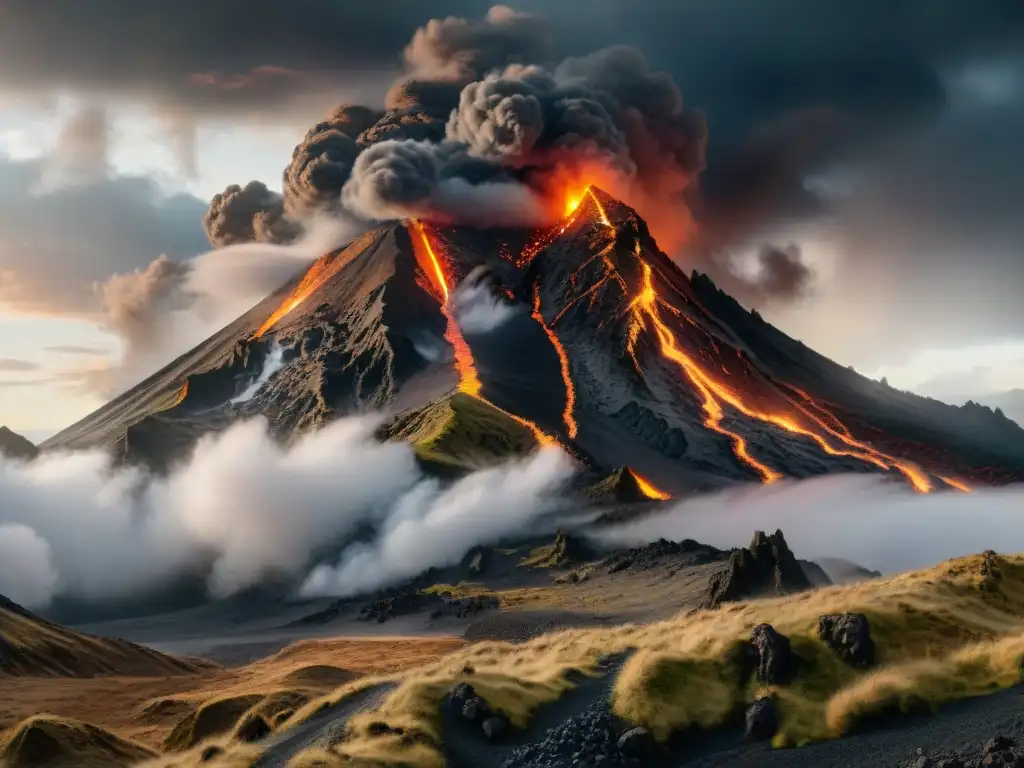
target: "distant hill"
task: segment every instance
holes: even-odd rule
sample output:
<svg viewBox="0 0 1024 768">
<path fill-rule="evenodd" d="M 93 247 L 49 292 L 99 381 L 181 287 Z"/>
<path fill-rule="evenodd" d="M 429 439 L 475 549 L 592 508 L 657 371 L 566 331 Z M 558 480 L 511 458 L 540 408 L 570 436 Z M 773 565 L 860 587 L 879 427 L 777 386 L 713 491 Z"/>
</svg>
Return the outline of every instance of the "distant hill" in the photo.
<svg viewBox="0 0 1024 768">
<path fill-rule="evenodd" d="M 47 621 L 0 595 L 0 673 L 12 676 L 48 676 L 91 677 L 105 675 L 140 676 L 164 676 L 185 674 L 209 668 L 209 663 L 191 659 L 180 659 L 122 640 L 89 636 Z"/>
<path fill-rule="evenodd" d="M 1024 425 L 1024 389 L 1016 388 L 1003 393 L 989 395 L 977 398 L 983 405 L 1001 409 L 1005 415 L 1019 425 Z"/>
<path fill-rule="evenodd" d="M 0 426 L 0 455 L 10 458 L 29 460 L 33 459 L 38 453 L 37 447 L 27 439 L 9 429 L 5 426 Z"/>
</svg>

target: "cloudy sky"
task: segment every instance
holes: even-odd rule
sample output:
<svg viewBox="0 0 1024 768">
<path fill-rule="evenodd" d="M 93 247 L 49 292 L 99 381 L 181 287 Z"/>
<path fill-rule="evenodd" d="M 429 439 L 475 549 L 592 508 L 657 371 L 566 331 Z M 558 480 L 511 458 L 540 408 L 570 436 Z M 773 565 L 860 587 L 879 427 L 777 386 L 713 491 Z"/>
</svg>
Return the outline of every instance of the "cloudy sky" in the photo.
<svg viewBox="0 0 1024 768">
<path fill-rule="evenodd" d="M 210 248 L 202 219 L 213 194 L 259 179 L 289 202 L 282 175 L 308 129 L 342 104 L 394 107 L 388 88 L 406 76 L 465 82 L 512 61 L 543 64 L 559 75 L 587 70 L 613 80 L 617 73 L 580 57 L 618 43 L 637 47 L 653 70 L 669 73 L 685 106 L 703 112 L 708 132 L 702 159 L 677 147 L 674 158 L 691 178 L 679 187 L 696 224 L 672 251 L 683 266 L 699 266 L 793 336 L 839 361 L 900 386 L 943 397 L 974 396 L 1024 386 L 1024 216 L 1024 171 L 1019 148 L 1024 129 L 1024 6 L 1017 0 L 861 0 L 652 0 L 640 4 L 617 0 L 522 1 L 515 10 L 546 15 L 501 26 L 438 24 L 410 40 L 433 17 L 484 18 L 491 4 L 474 0 L 351 2 L 344 0 L 93 0 L 6 0 L 0 4 L 0 423 L 41 438 L 85 415 L 126 383 L 125 348 L 151 343 L 139 329 L 142 306 L 176 307 L 151 301 L 179 274 L 175 266 Z"/>
</svg>

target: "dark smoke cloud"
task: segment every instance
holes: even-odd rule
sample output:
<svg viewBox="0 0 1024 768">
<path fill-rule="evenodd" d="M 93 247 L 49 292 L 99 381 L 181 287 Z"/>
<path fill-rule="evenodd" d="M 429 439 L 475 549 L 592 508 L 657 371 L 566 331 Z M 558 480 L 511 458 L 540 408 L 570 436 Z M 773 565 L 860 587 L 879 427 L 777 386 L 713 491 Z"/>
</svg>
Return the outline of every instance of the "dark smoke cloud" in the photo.
<svg viewBox="0 0 1024 768">
<path fill-rule="evenodd" d="M 382 220 L 406 218 L 427 218 L 481 225 L 535 225 L 545 220 L 544 207 L 527 186 L 511 179 L 478 180 L 459 172 L 480 167 L 470 158 L 465 158 L 462 145 L 451 143 L 437 145 L 413 141 L 387 141 L 368 148 L 359 156 L 351 177 L 343 189 L 342 199 L 347 209 L 363 219 Z"/>
<path fill-rule="evenodd" d="M 251 181 L 244 187 L 230 185 L 225 191 L 214 196 L 203 218 L 203 225 L 211 244 L 220 247 L 253 241 L 275 243 L 289 242 L 297 236 L 298 230 L 296 225 L 284 218 L 284 206 L 282 196 L 269 190 L 261 181 Z"/>
<path fill-rule="evenodd" d="M 317 124 L 306 135 L 302 142 L 294 150 L 292 160 L 284 175 L 284 196 L 286 210 L 290 216 L 299 217 L 316 213 L 336 210 L 340 203 L 341 190 L 348 179 L 360 150 L 354 136 L 344 131 L 350 124 L 345 120 L 339 127 L 329 121 Z"/>
<path fill-rule="evenodd" d="M 467 83 L 490 72 L 514 64 L 546 63 L 552 54 L 552 43 L 550 29 L 545 21 L 534 15 L 519 12 L 506 6 L 496 5 L 481 19 L 453 17 L 431 20 L 416 31 L 404 54 L 405 63 L 411 79 L 437 82 Z"/>
</svg>

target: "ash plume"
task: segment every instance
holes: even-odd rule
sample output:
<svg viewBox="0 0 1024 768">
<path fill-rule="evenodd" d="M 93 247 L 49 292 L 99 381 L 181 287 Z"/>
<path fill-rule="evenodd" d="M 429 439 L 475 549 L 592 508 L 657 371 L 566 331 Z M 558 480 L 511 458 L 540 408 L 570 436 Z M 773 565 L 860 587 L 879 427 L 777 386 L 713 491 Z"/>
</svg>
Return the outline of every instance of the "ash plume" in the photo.
<svg viewBox="0 0 1024 768">
<path fill-rule="evenodd" d="M 603 541 L 618 545 L 641 545 L 662 537 L 677 540 L 691 538 L 710 545 L 725 548 L 743 545 L 753 530 L 783 530 L 792 549 L 802 558 L 838 557 L 887 574 L 933 565 L 947 559 L 992 549 L 1010 553 L 1024 549 L 1024 524 L 1018 513 L 1024 493 L 1020 487 L 978 488 L 971 493 L 948 492 L 923 495 L 914 493 L 900 483 L 875 475 L 853 474 L 797 481 L 788 480 L 767 486 L 737 488 L 681 502 L 667 512 L 601 534 Z"/>
<path fill-rule="evenodd" d="M 287 243 L 295 239 L 299 233 L 299 227 L 284 217 L 284 208 L 282 196 L 269 190 L 262 182 L 253 180 L 244 186 L 229 185 L 224 191 L 214 196 L 203 218 L 204 229 L 212 246 L 223 247 L 248 242 Z"/>
<path fill-rule="evenodd" d="M 691 221 L 682 196 L 703 168 L 705 129 L 700 115 L 686 108 L 670 75 L 652 70 L 640 51 L 622 45 L 556 64 L 547 23 L 539 17 L 496 5 L 481 20 L 453 17 L 432 20 L 418 30 L 404 52 L 405 70 L 386 95 L 384 112 L 345 103 L 312 128 L 296 147 L 284 175 L 283 215 L 296 222 L 311 214 L 347 212 L 368 222 L 420 217 L 451 224 L 537 226 L 558 217 L 563 186 L 597 178 L 646 217 L 657 213 L 664 222 Z"/>
<path fill-rule="evenodd" d="M 793 299 L 805 294 L 809 287 L 812 277 L 812 271 L 804 261 L 799 246 L 792 244 L 782 247 L 769 244 L 761 245 L 757 258 L 759 270 L 756 288 L 762 294 L 770 298 Z"/>
<path fill-rule="evenodd" d="M 110 169 L 110 129 L 107 111 L 102 105 L 84 104 L 68 117 L 60 128 L 55 149 L 48 159 L 40 182 L 44 189 L 53 189 L 61 186 L 84 185 L 105 177 Z"/>
<path fill-rule="evenodd" d="M 58 596 L 94 604 L 158 594 L 187 575 L 204 579 L 211 596 L 224 597 L 272 579 L 292 579 L 297 586 L 327 548 L 341 548 L 357 526 L 378 526 L 381 535 L 359 583 L 368 589 L 404 574 L 457 559 L 472 547 L 517 529 L 549 507 L 552 495 L 573 472 L 571 460 L 557 449 L 547 449 L 528 459 L 475 473 L 445 488 L 420 474 L 411 444 L 379 441 L 373 436 L 380 422 L 375 416 L 339 419 L 284 448 L 270 436 L 265 419 L 242 422 L 201 440 L 190 460 L 164 477 L 150 477 L 138 469 L 113 465 L 111 457 L 99 450 L 44 455 L 29 464 L 0 459 L 0 492 L 5 501 L 0 513 L 0 591 L 11 599 L 39 609 Z M 338 588 L 328 579 L 325 590 Z"/>
</svg>

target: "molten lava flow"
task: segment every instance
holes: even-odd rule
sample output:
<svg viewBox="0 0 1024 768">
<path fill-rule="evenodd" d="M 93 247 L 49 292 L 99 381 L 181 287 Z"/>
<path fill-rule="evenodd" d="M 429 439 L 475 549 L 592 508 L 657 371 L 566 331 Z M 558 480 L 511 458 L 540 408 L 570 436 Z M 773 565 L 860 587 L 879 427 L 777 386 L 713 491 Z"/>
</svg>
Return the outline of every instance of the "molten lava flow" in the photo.
<svg viewBox="0 0 1024 768">
<path fill-rule="evenodd" d="M 418 237 L 413 240 L 415 250 L 417 243 L 430 264 L 439 290 L 444 299 L 441 308 L 447 322 L 445 337 L 454 350 L 455 364 L 459 379 L 459 391 L 476 398 L 502 413 L 517 423 L 531 431 L 540 446 L 558 446 L 559 442 L 541 430 L 535 423 L 504 410 L 481 395 L 482 384 L 478 376 L 471 350 L 463 335 L 456 319 L 450 308 L 448 300 L 450 292 L 441 260 L 438 256 L 423 224 L 412 220 L 411 225 Z"/>
<path fill-rule="evenodd" d="M 651 266 L 642 261 L 644 285 L 642 292 L 633 302 L 634 312 L 640 312 L 653 324 L 659 339 L 663 355 L 682 367 L 704 400 L 705 423 L 710 429 L 733 438 L 735 454 L 759 472 L 767 483 L 779 479 L 781 475 L 751 457 L 742 438 L 720 426 L 724 413 L 721 402 L 731 406 L 747 417 L 775 425 L 789 432 L 811 438 L 828 455 L 856 458 L 887 470 L 894 466 L 905 476 L 914 489 L 920 492 L 930 492 L 934 487 L 927 474 L 914 464 L 891 457 L 833 428 L 794 402 L 798 410 L 831 435 L 855 450 L 836 449 L 822 436 L 796 423 L 790 417 L 762 412 L 750 407 L 734 392 L 708 375 L 695 360 L 688 356 L 677 346 L 674 336 L 661 319 L 658 310 L 659 306 L 672 307 L 660 300 L 653 287 Z M 634 316 L 630 326 L 630 338 L 634 339 L 638 331 L 632 331 L 638 321 Z"/>
<path fill-rule="evenodd" d="M 423 247 L 422 252 L 426 257 L 435 282 L 442 295 L 442 304 L 446 306 L 449 298 L 449 291 L 444 271 L 427 235 L 423 224 L 417 220 L 412 220 L 410 223 L 418 235 L 421 243 Z"/>
<path fill-rule="evenodd" d="M 186 399 L 189 387 L 189 380 L 186 378 L 178 393 L 174 402 L 170 407 L 171 408 L 178 406 Z"/>
<path fill-rule="evenodd" d="M 601 223 L 607 227 L 612 227 L 612 225 L 603 206 L 593 192 L 592 187 L 587 187 L 586 194 L 591 198 L 599 213 Z"/>
<path fill-rule="evenodd" d="M 558 357 L 563 381 L 566 393 L 565 405 L 563 413 L 563 421 L 570 439 L 574 439 L 579 429 L 574 417 L 575 399 L 575 388 L 572 380 L 569 360 L 565 350 L 554 330 L 545 323 L 541 310 L 541 303 L 539 285 L 535 289 L 532 316 L 546 333 Z"/>
<path fill-rule="evenodd" d="M 643 495 L 649 499 L 656 500 L 666 500 L 671 499 L 671 495 L 668 493 L 659 489 L 631 468 L 629 471 Z"/>
<path fill-rule="evenodd" d="M 939 476 L 939 479 L 947 485 L 959 491 L 967 493 L 972 493 L 973 489 L 963 481 L 954 478 L 943 476 Z"/>
<path fill-rule="evenodd" d="M 298 306 L 321 286 L 328 276 L 328 260 L 326 256 L 315 262 L 305 274 L 299 284 L 259 328 L 251 338 L 256 339 L 260 338 L 283 318 Z"/>
<path fill-rule="evenodd" d="M 658 309 L 660 302 L 654 290 L 650 264 L 642 262 L 644 281 L 643 289 L 633 302 L 634 308 L 653 324 L 663 355 L 680 366 L 703 399 L 703 409 L 706 415 L 705 424 L 708 428 L 732 440 L 735 455 L 759 474 L 765 483 L 769 483 L 782 478 L 780 474 L 750 455 L 745 438 L 721 426 L 725 412 L 716 397 L 715 386 L 702 371 L 699 366 L 678 347 L 673 333 L 661 319 Z"/>
<path fill-rule="evenodd" d="M 482 386 L 476 371 L 472 353 L 453 315 L 448 301 L 450 293 L 442 264 L 433 247 L 422 223 L 414 220 L 410 223 L 418 236 L 422 252 L 431 266 L 436 285 L 443 298 L 441 308 L 447 322 L 445 337 L 454 350 L 455 364 L 459 379 L 459 390 L 473 396 L 479 396 Z"/>
</svg>

